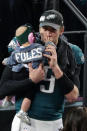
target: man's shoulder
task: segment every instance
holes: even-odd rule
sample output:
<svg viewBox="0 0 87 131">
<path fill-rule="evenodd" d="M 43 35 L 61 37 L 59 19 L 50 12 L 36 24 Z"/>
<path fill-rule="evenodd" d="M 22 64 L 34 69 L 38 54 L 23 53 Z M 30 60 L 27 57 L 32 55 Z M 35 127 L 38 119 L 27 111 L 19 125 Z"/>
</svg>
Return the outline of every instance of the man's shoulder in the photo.
<svg viewBox="0 0 87 131">
<path fill-rule="evenodd" d="M 69 43 L 67 43 L 63 41 L 59 41 L 58 45 L 59 43 L 58 48 L 58 50 L 60 50 L 64 52 L 67 52 L 65 51 L 70 52 L 72 53 L 72 50 L 68 44 Z"/>
</svg>

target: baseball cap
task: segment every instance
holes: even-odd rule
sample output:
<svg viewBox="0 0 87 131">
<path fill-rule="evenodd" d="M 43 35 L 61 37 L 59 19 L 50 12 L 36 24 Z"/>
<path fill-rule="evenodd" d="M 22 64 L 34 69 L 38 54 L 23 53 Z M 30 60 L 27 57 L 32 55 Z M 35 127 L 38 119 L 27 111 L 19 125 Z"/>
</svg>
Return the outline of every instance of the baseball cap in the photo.
<svg viewBox="0 0 87 131">
<path fill-rule="evenodd" d="M 59 27 L 64 25 L 63 17 L 61 13 L 55 10 L 47 10 L 49 11 L 45 11 L 41 16 L 39 22 L 40 22 L 39 27 L 48 26 L 50 26 L 55 29 L 61 28 Z"/>
</svg>

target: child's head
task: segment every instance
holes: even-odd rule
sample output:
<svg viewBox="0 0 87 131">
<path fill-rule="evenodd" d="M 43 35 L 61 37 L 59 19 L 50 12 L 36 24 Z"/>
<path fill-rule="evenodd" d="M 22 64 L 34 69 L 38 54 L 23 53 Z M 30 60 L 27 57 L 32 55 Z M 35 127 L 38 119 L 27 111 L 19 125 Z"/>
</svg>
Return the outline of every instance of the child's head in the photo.
<svg viewBox="0 0 87 131">
<path fill-rule="evenodd" d="M 35 32 L 34 31 L 31 25 L 26 24 L 24 25 L 23 25 L 17 28 L 15 33 L 15 37 L 13 37 L 13 38 L 9 44 L 8 45 L 8 52 L 10 52 L 10 53 L 16 49 L 18 47 L 22 45 L 29 45 L 28 36 L 31 32 Z"/>
<path fill-rule="evenodd" d="M 17 39 L 17 40 L 20 45 L 29 44 L 28 37 L 28 36 L 31 32 L 35 32 L 34 31 L 31 25 L 30 25 L 24 24 L 26 25 L 23 25 L 18 28 L 17 29 L 15 35 Z"/>
</svg>

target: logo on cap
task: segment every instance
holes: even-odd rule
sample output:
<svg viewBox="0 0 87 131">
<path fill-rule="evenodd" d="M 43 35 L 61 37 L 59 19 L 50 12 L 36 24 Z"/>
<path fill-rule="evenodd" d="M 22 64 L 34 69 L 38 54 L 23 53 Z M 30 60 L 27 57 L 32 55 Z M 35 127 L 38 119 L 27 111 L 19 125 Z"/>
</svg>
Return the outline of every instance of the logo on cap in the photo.
<svg viewBox="0 0 87 131">
<path fill-rule="evenodd" d="M 51 19 L 55 19 L 56 15 L 55 14 L 51 14 L 47 16 L 41 16 L 40 18 L 40 22 L 42 22 L 46 20 L 44 19 L 50 20 Z"/>
</svg>

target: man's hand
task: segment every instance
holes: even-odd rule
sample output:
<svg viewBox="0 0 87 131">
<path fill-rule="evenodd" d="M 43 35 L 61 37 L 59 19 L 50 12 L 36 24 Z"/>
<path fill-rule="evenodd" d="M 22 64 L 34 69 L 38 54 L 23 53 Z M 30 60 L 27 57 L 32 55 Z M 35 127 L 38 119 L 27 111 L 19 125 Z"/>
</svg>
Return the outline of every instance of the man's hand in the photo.
<svg viewBox="0 0 87 131">
<path fill-rule="evenodd" d="M 46 50 L 46 52 L 50 52 L 51 55 L 44 54 L 42 55 L 48 58 L 48 62 L 51 69 L 55 67 L 56 65 L 57 67 L 57 57 L 56 48 L 53 46 L 49 44 L 46 48 L 45 52 Z"/>
<path fill-rule="evenodd" d="M 56 48 L 54 46 L 50 45 L 47 46 L 45 51 L 50 52 L 51 55 L 44 54 L 44 56 L 48 58 L 49 60 L 48 61 L 49 65 L 52 70 L 54 74 L 56 79 L 60 79 L 58 78 L 62 77 L 63 73 L 59 66 L 57 62 L 57 57 Z"/>
<path fill-rule="evenodd" d="M 28 64 L 29 70 L 29 78 L 35 83 L 37 83 L 41 81 L 42 80 L 44 80 L 45 76 L 45 71 L 44 73 L 43 65 L 41 63 L 37 69 L 33 69 L 32 66 L 32 64 L 30 63 Z"/>
</svg>

